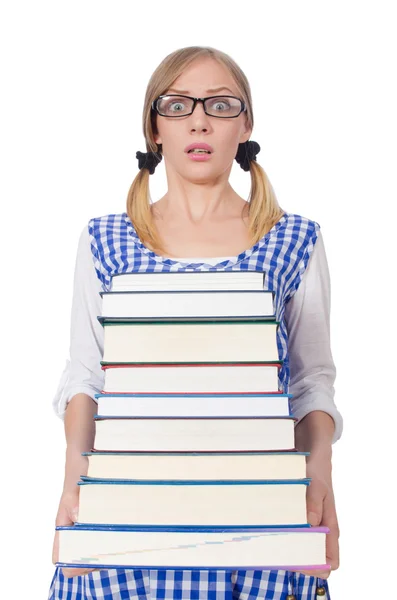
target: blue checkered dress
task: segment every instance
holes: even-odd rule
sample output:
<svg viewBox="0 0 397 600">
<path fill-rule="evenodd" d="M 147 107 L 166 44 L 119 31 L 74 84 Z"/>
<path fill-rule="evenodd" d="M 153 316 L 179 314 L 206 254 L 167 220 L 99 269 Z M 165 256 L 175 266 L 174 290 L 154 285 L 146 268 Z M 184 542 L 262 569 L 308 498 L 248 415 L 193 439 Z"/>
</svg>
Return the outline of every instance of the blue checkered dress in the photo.
<svg viewBox="0 0 397 600">
<path fill-rule="evenodd" d="M 57 566 L 51 585 L 49 600 L 123 600 L 127 599 L 148 600 L 164 599 L 169 600 L 286 600 L 287 594 L 294 594 L 297 600 L 316 600 L 316 585 L 322 585 L 326 591 L 325 600 L 330 600 L 327 580 L 308 576 L 298 573 L 280 570 L 222 571 L 151 570 L 114 569 L 94 571 L 83 576 L 68 578 L 63 576 L 61 568 Z"/>
<path fill-rule="evenodd" d="M 299 215 L 286 212 L 269 232 L 252 247 L 231 260 L 226 260 L 216 265 L 204 263 L 185 263 L 170 259 L 165 259 L 145 247 L 140 240 L 127 213 L 107 215 L 91 219 L 88 224 L 92 254 L 96 272 L 104 291 L 110 291 L 112 277 L 122 273 L 139 272 L 242 270 L 252 270 L 265 271 L 265 289 L 275 291 L 276 319 L 281 322 L 277 332 L 279 356 L 284 363 L 279 372 L 279 387 L 285 391 L 289 389 L 290 373 L 288 355 L 288 335 L 283 317 L 286 304 L 298 288 L 318 235 L 319 224 Z M 132 598 L 143 600 L 260 600 L 284 600 L 288 594 L 294 594 L 297 600 L 316 600 L 316 586 L 324 586 L 326 594 L 324 600 L 330 600 L 327 580 L 283 570 L 240 570 L 236 571 L 214 570 L 163 570 L 107 569 L 92 572 L 82 576 L 65 578 L 60 567 L 56 567 L 52 581 L 48 600 L 122 600 Z M 291 406 L 293 411 L 294 402 L 292 397 Z"/>
</svg>

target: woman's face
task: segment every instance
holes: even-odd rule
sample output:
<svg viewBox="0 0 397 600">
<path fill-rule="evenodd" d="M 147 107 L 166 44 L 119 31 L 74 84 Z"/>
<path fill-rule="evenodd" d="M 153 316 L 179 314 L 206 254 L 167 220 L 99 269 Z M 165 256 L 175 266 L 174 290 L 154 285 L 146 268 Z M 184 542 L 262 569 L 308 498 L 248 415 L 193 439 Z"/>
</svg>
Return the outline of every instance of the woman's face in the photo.
<svg viewBox="0 0 397 600">
<path fill-rule="evenodd" d="M 168 176 L 174 172 L 191 181 L 204 181 L 214 179 L 226 171 L 230 172 L 239 144 L 248 140 L 251 134 L 251 130 L 247 124 L 246 112 L 241 112 L 239 116 L 234 118 L 218 118 L 205 114 L 203 104 L 199 102 L 191 115 L 174 118 L 164 117 L 157 114 L 156 119 L 158 134 L 154 136 L 156 143 L 161 144 Z M 182 94 L 194 97 L 203 97 L 221 95 L 230 95 L 235 96 L 243 100 L 231 75 L 225 66 L 210 58 L 196 61 L 185 70 L 163 94 Z M 207 161 L 194 161 L 185 150 L 186 146 L 196 142 L 203 142 L 212 146 L 213 150 Z"/>
</svg>

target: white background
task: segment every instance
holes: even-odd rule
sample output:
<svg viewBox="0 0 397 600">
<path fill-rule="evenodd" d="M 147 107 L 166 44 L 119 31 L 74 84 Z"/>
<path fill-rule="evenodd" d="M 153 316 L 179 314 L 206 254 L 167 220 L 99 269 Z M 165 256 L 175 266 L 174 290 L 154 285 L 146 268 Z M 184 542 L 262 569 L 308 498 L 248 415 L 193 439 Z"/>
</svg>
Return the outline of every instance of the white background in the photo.
<svg viewBox="0 0 397 600">
<path fill-rule="evenodd" d="M 396 19 L 394 2 L 313 1 L 245 2 L 145 2 L 63 1 L 10 2 L 0 13 L 1 89 L 1 194 L 2 364 L 1 381 L 2 520 L 1 535 L 7 559 L 2 561 L 2 597 L 45 600 L 54 569 L 51 556 L 55 517 L 63 482 L 65 444 L 62 421 L 53 413 L 51 402 L 68 355 L 73 273 L 79 233 L 91 217 L 124 211 L 128 189 L 137 172 L 136 150 L 146 151 L 141 128 L 141 113 L 145 90 L 151 73 L 167 54 L 183 46 L 210 45 L 229 53 L 241 66 L 251 83 L 255 123 L 252 138 L 262 145 L 258 160 L 269 176 L 281 206 L 321 223 L 332 281 L 332 351 L 337 368 L 336 403 L 344 418 L 344 435 L 333 447 L 333 477 L 340 528 L 340 568 L 330 575 L 331 600 L 394 596 L 397 588 L 391 562 L 394 544 L 395 499 L 391 491 L 395 474 L 395 299 L 396 105 Z M 248 197 L 250 176 L 234 164 L 230 182 L 241 195 Z M 150 180 L 153 201 L 167 191 L 163 163 Z"/>
</svg>

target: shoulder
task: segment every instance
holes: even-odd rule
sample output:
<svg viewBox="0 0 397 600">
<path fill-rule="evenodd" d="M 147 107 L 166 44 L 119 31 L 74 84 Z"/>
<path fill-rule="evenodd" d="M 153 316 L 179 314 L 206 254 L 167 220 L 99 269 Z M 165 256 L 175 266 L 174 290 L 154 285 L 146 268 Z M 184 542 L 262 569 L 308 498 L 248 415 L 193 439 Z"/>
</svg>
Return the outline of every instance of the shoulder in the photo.
<svg viewBox="0 0 397 600">
<path fill-rule="evenodd" d="M 109 228 L 120 226 L 124 223 L 125 219 L 125 213 L 123 212 L 121 213 L 112 213 L 99 216 L 91 218 L 88 222 L 88 231 L 92 234 L 97 231 L 100 231 L 104 229 Z"/>
<path fill-rule="evenodd" d="M 127 213 L 111 213 L 91 218 L 88 222 L 87 228 L 93 254 L 100 255 L 108 251 L 113 252 L 123 244 L 122 240 L 125 240 L 128 235 L 128 229 L 125 217 Z"/>
<path fill-rule="evenodd" d="M 302 258 L 304 255 L 308 258 L 316 244 L 321 228 L 319 222 L 299 214 L 286 212 L 284 220 L 281 222 L 276 234 L 277 242 L 282 243 L 286 246 L 288 255 L 296 254 L 298 258 Z"/>
<path fill-rule="evenodd" d="M 314 220 L 299 214 L 293 213 L 286 213 L 286 224 L 287 228 L 305 231 L 309 233 L 317 235 L 321 228 L 320 224 Z"/>
</svg>

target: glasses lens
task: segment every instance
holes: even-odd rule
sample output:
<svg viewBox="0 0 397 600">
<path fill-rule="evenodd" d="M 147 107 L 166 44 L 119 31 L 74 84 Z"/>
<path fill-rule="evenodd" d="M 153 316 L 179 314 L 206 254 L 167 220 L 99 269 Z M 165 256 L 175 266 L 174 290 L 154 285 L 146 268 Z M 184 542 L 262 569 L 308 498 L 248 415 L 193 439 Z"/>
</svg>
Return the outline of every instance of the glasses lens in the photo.
<svg viewBox="0 0 397 600">
<path fill-rule="evenodd" d="M 241 110 L 241 103 L 239 99 L 234 97 L 220 96 L 207 99 L 205 102 L 206 113 L 214 116 L 228 118 L 237 116 Z M 157 101 L 157 109 L 161 115 L 171 117 L 188 115 L 192 112 L 193 104 L 193 100 L 183 96 L 171 95 L 173 96 L 165 96 Z"/>
<path fill-rule="evenodd" d="M 193 101 L 188 98 L 181 96 L 166 96 L 158 100 L 157 104 L 157 108 L 161 115 L 168 116 L 181 116 L 189 114 L 192 110 L 193 105 Z"/>
<path fill-rule="evenodd" d="M 217 96 L 219 97 L 209 99 L 205 101 L 206 112 L 209 114 L 214 116 L 228 118 L 237 116 L 241 110 L 241 101 L 237 98 L 231 97 L 227 97 Z"/>
</svg>

